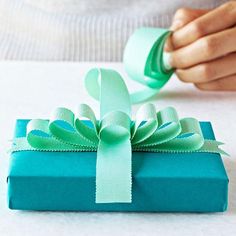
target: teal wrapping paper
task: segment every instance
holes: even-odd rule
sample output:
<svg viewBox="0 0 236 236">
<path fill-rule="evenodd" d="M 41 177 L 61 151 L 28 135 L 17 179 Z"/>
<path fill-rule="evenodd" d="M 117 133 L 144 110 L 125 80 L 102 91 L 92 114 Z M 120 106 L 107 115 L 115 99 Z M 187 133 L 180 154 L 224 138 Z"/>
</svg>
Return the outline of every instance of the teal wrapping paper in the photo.
<svg viewBox="0 0 236 236">
<path fill-rule="evenodd" d="M 48 152 L 20 151 L 11 154 L 8 182 L 8 204 L 11 209 L 31 210 L 74 211 L 132 211 L 139 212 L 143 211 L 156 212 L 212 212 L 225 211 L 227 207 L 227 199 L 228 179 L 220 155 L 215 153 L 180 153 L 176 154 L 170 153 L 133 152 L 132 157 L 133 192 L 132 197 L 132 203 L 121 203 L 95 204 L 96 152 Z M 15 137 L 25 137 L 26 131 L 27 120 L 18 120 L 16 124 Z M 201 122 L 201 126 L 203 134 L 206 139 L 214 139 L 214 135 L 209 122 Z"/>
</svg>

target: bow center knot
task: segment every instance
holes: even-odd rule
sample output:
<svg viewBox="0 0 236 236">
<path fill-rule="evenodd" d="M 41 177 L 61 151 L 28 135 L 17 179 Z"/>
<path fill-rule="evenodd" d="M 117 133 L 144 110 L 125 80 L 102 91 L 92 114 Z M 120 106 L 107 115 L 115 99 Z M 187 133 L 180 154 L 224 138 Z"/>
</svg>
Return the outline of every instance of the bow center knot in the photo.
<svg viewBox="0 0 236 236">
<path fill-rule="evenodd" d="M 102 141 L 109 143 L 119 142 L 123 140 L 131 137 L 131 122 L 130 118 L 125 112 L 119 111 L 113 111 L 106 114 L 101 121 L 100 125 L 100 129 L 99 136 Z"/>
</svg>

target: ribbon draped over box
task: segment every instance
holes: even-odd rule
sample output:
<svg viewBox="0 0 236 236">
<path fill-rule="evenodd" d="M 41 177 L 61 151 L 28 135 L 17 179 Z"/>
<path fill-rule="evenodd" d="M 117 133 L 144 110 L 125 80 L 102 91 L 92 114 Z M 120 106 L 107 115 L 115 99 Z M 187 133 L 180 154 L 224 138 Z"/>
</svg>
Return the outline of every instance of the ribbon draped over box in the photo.
<svg viewBox="0 0 236 236">
<path fill-rule="evenodd" d="M 28 151 L 73 152 L 92 151 L 97 152 L 96 175 L 96 203 L 132 203 L 132 151 L 163 152 L 171 152 L 175 153 L 184 152 L 211 152 L 224 154 L 226 153 L 217 146 L 223 144 L 214 140 L 204 140 L 198 120 L 191 118 L 179 119 L 176 110 L 172 107 L 168 107 L 158 112 L 153 104 L 144 104 L 137 112 L 136 117 L 132 122 L 131 115 L 131 100 L 126 86 L 121 76 L 115 70 L 97 69 L 93 69 L 88 72 L 85 80 L 90 94 L 94 97 L 100 100 L 100 120 L 96 119 L 94 112 L 87 104 L 80 104 L 77 115 L 65 108 L 58 108 L 53 112 L 50 120 L 34 119 L 28 123 L 26 137 L 15 138 L 11 152 L 22 151 Z M 87 119 L 91 121 L 91 125 L 87 125 L 82 119 Z"/>
</svg>

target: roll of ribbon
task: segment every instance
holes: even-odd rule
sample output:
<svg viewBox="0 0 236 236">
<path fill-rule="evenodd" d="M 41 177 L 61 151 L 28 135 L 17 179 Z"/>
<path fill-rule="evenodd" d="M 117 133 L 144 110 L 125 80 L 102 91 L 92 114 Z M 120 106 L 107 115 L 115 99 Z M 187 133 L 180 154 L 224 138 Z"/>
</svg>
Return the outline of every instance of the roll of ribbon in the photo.
<svg viewBox="0 0 236 236">
<path fill-rule="evenodd" d="M 123 60 L 126 71 L 130 78 L 145 85 L 148 87 L 143 90 L 131 94 L 131 103 L 139 103 L 147 100 L 157 94 L 160 89 L 164 86 L 173 74 L 174 70 L 169 63 L 169 54 L 163 52 L 163 50 L 166 40 L 171 33 L 172 32 L 166 29 L 156 28 L 138 28 L 134 33 L 129 39 L 125 48 Z"/>
</svg>

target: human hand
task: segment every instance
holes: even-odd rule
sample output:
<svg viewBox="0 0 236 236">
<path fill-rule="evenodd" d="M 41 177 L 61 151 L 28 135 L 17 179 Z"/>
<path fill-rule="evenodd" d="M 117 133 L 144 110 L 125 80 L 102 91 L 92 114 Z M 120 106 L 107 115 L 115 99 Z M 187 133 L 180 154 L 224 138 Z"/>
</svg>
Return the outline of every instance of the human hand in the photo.
<svg viewBox="0 0 236 236">
<path fill-rule="evenodd" d="M 167 51 L 170 51 L 170 63 L 176 70 L 177 76 L 183 81 L 193 83 L 200 89 L 207 90 L 232 90 L 236 91 L 236 1 L 230 1 L 213 10 L 180 9 L 176 12 L 172 26 L 173 33 L 166 47 Z"/>
</svg>

